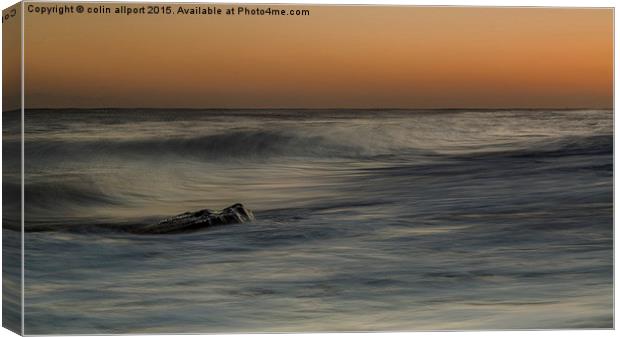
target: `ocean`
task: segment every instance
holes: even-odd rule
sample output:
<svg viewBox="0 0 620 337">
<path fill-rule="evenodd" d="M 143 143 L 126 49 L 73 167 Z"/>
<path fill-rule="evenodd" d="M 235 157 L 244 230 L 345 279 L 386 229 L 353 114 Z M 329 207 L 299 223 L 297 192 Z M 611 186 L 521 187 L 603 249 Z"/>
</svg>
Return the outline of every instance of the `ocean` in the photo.
<svg viewBox="0 0 620 337">
<path fill-rule="evenodd" d="M 26 110 L 25 116 L 25 334 L 195 333 L 604 328 L 613 328 L 613 112 L 609 110 L 507 110 L 273 109 L 255 110 L 111 109 Z M 256 221 L 177 234 L 139 235 L 123 230 L 188 211 L 223 208 L 240 202 L 255 213 Z M 5 221 L 4 241 L 17 237 L 19 222 Z M 5 149 L 19 149 L 19 137 L 4 137 Z M 5 195 L 19 193 L 19 183 L 4 182 Z"/>
</svg>

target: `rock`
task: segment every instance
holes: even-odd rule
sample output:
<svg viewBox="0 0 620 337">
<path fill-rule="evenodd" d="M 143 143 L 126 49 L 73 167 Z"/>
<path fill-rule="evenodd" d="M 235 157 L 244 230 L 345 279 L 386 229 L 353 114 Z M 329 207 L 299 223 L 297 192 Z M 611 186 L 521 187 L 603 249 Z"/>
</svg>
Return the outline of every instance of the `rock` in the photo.
<svg viewBox="0 0 620 337">
<path fill-rule="evenodd" d="M 156 224 L 150 224 L 134 230 L 133 232 L 139 234 L 163 234 L 188 232 L 211 227 L 223 225 L 244 223 L 254 221 L 254 216 L 252 212 L 241 204 L 237 203 L 220 211 L 216 211 L 205 209 L 195 212 L 186 212 L 170 218 L 165 219 Z"/>
</svg>

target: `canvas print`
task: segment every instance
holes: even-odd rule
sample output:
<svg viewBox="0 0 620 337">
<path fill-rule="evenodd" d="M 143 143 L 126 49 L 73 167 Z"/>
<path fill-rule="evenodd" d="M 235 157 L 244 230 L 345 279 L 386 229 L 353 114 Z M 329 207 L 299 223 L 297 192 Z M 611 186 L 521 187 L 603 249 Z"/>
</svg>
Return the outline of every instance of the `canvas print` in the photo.
<svg viewBox="0 0 620 337">
<path fill-rule="evenodd" d="M 299 5 L 274 4 L 68 3 L 27 1 L 3 11 L 4 53 L 3 152 L 4 326 L 22 334 L 226 333 L 534 329 L 612 329 L 613 317 L 613 8 L 544 8 Z"/>
</svg>

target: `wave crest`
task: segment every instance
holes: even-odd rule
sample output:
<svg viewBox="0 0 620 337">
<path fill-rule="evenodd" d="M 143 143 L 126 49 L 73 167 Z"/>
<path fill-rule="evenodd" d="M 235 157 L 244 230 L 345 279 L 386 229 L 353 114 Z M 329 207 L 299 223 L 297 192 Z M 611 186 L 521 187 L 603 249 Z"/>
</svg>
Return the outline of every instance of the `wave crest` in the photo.
<svg viewBox="0 0 620 337">
<path fill-rule="evenodd" d="M 312 157 L 343 157 L 365 155 L 365 149 L 358 146 L 334 143 L 321 136 L 303 136 L 284 131 L 235 131 L 224 133 L 193 137 L 153 139 L 115 140 L 89 140 L 76 142 L 66 141 L 31 141 L 26 144 L 27 155 L 38 158 L 68 158 L 86 156 L 131 156 L 135 157 L 168 155 L 181 156 L 188 156 L 209 159 L 244 158 L 256 159 L 277 156 Z"/>
</svg>

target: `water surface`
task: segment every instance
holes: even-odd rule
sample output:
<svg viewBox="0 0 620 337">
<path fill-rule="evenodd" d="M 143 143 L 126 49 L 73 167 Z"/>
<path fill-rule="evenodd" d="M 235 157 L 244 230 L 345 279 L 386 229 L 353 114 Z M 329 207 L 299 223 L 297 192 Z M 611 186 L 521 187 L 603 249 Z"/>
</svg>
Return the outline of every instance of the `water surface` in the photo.
<svg viewBox="0 0 620 337">
<path fill-rule="evenodd" d="M 133 110 L 34 110 L 26 112 L 25 321 L 27 334 L 110 333 L 365 331 L 392 330 L 563 328 L 612 328 L 613 136 L 612 111 L 604 110 Z M 255 212 L 255 223 L 226 226 L 191 233 L 168 235 L 139 235 L 126 233 L 119 228 L 153 221 L 190 210 L 222 208 L 240 202 Z M 5 139 L 8 145 L 19 139 Z"/>
</svg>

